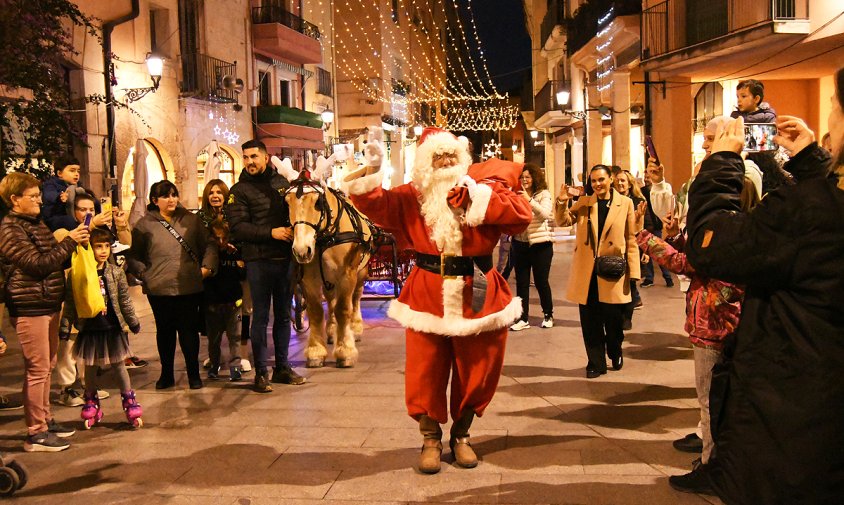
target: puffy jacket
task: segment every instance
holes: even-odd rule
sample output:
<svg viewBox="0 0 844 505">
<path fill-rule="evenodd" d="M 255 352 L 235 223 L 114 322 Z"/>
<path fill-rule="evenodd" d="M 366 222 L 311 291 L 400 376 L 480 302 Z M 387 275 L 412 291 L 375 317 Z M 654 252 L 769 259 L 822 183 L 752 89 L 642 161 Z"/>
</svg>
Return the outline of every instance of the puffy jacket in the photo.
<svg viewBox="0 0 844 505">
<path fill-rule="evenodd" d="M 686 255 L 646 230 L 642 230 L 636 237 L 640 249 L 659 265 L 678 275 L 686 275 L 692 280 L 686 294 L 686 320 L 684 328 L 689 335 L 690 341 L 698 347 L 709 347 L 719 350 L 723 349 L 725 339 L 736 331 L 741 314 L 741 307 L 745 289 L 738 285 L 707 277 L 695 271 L 694 267 L 690 264 Z"/>
<path fill-rule="evenodd" d="M 742 115 L 745 123 L 775 123 L 777 119 L 777 115 L 774 109 L 766 102 L 761 102 L 756 110 L 751 112 L 742 112 L 738 110 L 733 111 L 730 116 L 732 118 L 737 118 Z"/>
<path fill-rule="evenodd" d="M 532 212 L 532 219 L 530 224 L 524 232 L 514 238 L 522 242 L 527 242 L 532 245 L 546 242 L 553 241 L 554 237 L 553 232 L 553 200 L 549 191 L 547 189 L 538 192 L 531 197 L 529 201 Z"/>
<path fill-rule="evenodd" d="M 130 273 L 142 280 L 145 293 L 158 296 L 178 296 L 198 293 L 203 290 L 203 281 L 199 264 L 187 253 L 177 239 L 159 222 L 162 218 L 158 211 L 148 211 L 144 217 L 137 222 L 132 232 L 132 246 L 128 256 Z M 177 231 L 201 262 L 201 266 L 216 273 L 218 264 L 218 249 L 215 241 L 211 240 L 210 233 L 199 217 L 179 206 L 176 210 L 169 224 Z"/>
<path fill-rule="evenodd" d="M 244 262 L 266 259 L 281 259 L 288 260 L 291 256 L 291 243 L 272 239 L 272 228 L 290 227 L 289 212 L 283 193 L 289 186 L 289 182 L 274 171 L 270 166 L 263 173 L 253 176 L 245 170 L 240 174 L 239 181 L 231 189 L 228 204 L 224 211 L 231 230 L 232 240 L 240 248 Z"/>
<path fill-rule="evenodd" d="M 0 257 L 2 257 L 2 267 L 7 280 L 5 298 L 11 317 L 40 316 L 60 312 L 65 293 L 65 283 L 63 265 L 70 257 L 76 246 L 76 242 L 72 238 L 68 237 L 58 243 L 46 225 L 38 218 L 10 212 L 0 223 Z"/>
</svg>

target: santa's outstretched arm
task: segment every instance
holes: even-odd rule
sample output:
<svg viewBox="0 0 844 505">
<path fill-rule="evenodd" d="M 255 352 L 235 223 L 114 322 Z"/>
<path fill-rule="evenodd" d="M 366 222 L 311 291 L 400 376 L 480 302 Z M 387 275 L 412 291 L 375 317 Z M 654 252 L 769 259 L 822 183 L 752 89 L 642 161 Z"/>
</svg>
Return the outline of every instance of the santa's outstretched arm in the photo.
<svg viewBox="0 0 844 505">
<path fill-rule="evenodd" d="M 522 232 L 530 224 L 533 213 L 529 202 L 521 196 L 515 193 L 499 182 L 474 183 L 474 189 L 471 184 L 467 184 L 471 201 L 466 212 L 466 224 L 470 226 L 491 225 L 497 225 L 502 226 L 502 233 L 513 235 Z"/>
</svg>

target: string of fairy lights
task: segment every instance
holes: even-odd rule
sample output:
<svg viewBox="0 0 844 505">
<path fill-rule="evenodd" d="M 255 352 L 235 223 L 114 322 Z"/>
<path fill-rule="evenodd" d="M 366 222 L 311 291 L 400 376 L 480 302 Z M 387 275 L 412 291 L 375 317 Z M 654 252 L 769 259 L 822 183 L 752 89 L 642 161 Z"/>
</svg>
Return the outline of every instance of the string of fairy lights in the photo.
<svg viewBox="0 0 844 505">
<path fill-rule="evenodd" d="M 348 82 L 370 102 L 390 103 L 397 118 L 412 120 L 415 125 L 434 125 L 457 131 L 512 129 L 519 117 L 518 107 L 509 105 L 506 95 L 499 93 L 492 81 L 472 11 L 471 0 L 461 7 L 456 0 L 399 0 L 391 2 L 372 2 L 368 0 L 320 0 L 319 7 L 325 16 L 327 8 L 333 7 L 333 12 L 323 18 L 329 19 L 335 52 L 335 66 Z"/>
</svg>

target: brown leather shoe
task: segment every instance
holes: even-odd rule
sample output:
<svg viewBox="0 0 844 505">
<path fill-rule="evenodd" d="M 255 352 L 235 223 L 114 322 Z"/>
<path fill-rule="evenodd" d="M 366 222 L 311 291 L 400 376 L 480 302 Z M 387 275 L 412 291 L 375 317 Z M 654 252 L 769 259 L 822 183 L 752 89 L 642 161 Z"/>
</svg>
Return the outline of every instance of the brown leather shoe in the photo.
<svg viewBox="0 0 844 505">
<path fill-rule="evenodd" d="M 469 442 L 469 438 L 467 435 L 466 437 L 452 438 L 449 443 L 453 455 L 457 464 L 464 468 L 475 468 L 478 464 L 478 459 Z"/>
<path fill-rule="evenodd" d="M 442 442 L 438 440 L 426 438 L 424 439 L 418 462 L 418 467 L 420 472 L 428 474 L 433 474 L 439 472 L 441 467 Z"/>
</svg>

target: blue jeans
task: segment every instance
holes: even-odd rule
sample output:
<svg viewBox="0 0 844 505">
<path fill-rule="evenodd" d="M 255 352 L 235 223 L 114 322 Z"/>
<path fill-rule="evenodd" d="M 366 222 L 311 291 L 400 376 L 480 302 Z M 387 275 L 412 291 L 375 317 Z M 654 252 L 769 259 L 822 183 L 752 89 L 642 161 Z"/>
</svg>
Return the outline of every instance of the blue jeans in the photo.
<svg viewBox="0 0 844 505">
<path fill-rule="evenodd" d="M 290 311 L 292 295 L 291 284 L 291 262 L 287 260 L 259 260 L 246 263 L 247 276 L 252 298 L 253 310 L 250 335 L 252 344 L 255 373 L 267 373 L 267 328 L 269 320 L 270 304 L 272 300 L 273 314 L 272 336 L 275 352 L 275 368 L 288 366 L 288 348 L 291 336 Z"/>
</svg>

